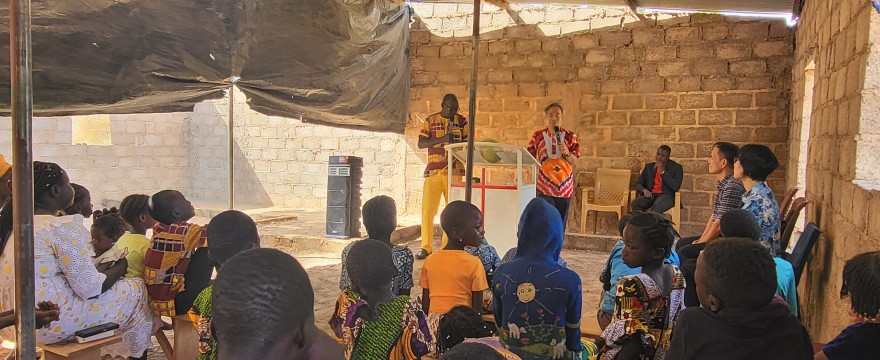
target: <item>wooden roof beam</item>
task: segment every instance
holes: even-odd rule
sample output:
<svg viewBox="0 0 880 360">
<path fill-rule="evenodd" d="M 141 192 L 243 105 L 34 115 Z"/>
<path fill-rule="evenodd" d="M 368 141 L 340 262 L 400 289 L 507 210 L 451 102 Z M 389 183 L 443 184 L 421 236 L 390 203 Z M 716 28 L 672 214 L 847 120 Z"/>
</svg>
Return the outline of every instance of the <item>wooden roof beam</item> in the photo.
<svg viewBox="0 0 880 360">
<path fill-rule="evenodd" d="M 486 2 L 496 6 L 504 10 L 510 10 L 510 5 L 508 1 L 509 0 L 486 0 Z"/>
<path fill-rule="evenodd" d="M 648 22 L 650 20 L 643 14 L 639 13 L 638 10 L 638 5 L 637 0 L 624 0 L 624 1 L 635 15 L 639 19 L 644 22 Z"/>
</svg>

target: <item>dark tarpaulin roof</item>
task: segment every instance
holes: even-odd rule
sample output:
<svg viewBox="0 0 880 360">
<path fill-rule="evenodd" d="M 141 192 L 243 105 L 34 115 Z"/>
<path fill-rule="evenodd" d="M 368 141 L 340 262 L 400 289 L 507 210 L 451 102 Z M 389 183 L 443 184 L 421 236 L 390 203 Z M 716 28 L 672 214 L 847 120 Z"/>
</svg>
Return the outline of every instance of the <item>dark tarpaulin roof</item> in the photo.
<svg viewBox="0 0 880 360">
<path fill-rule="evenodd" d="M 409 10 L 386 0 L 114 0 L 32 0 L 34 109 L 37 116 L 78 115 L 101 113 L 143 113 L 191 111 L 194 104 L 203 100 L 222 97 L 233 76 L 241 78 L 235 83 L 248 97 L 251 108 L 265 114 L 297 118 L 301 116 L 310 122 L 369 130 L 402 132 L 405 126 L 409 89 L 408 40 Z M 0 0 L 0 113 L 9 114 L 9 0 Z"/>
</svg>

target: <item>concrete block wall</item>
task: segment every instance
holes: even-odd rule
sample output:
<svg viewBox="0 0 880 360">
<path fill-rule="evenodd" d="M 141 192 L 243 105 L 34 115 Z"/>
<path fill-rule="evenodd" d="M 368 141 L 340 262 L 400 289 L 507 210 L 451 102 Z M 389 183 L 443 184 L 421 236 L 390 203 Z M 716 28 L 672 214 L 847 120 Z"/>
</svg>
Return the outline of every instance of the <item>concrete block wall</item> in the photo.
<svg viewBox="0 0 880 360">
<path fill-rule="evenodd" d="M 235 97 L 235 182 L 236 202 L 240 204 L 311 209 L 322 209 L 326 206 L 328 161 L 331 155 L 351 155 L 363 157 L 364 165 L 361 189 L 363 202 L 376 195 L 390 195 L 398 201 L 399 212 L 406 212 L 406 160 L 412 153 L 401 134 L 371 132 L 336 128 L 308 123 L 300 120 L 263 115 L 250 110 L 244 101 L 245 95 L 238 91 Z M 190 191 L 194 198 L 206 201 L 225 203 L 227 198 L 228 174 L 227 126 L 228 122 L 228 98 L 200 103 L 189 116 L 189 131 Z"/>
<path fill-rule="evenodd" d="M 533 132 L 543 127 L 542 109 L 549 103 L 559 101 L 566 108 L 564 126 L 579 133 L 582 155 L 575 168 L 579 173 L 568 229 L 577 232 L 582 189 L 593 187 L 596 168 L 605 167 L 633 170 L 633 182 L 646 161 L 653 161 L 656 148 L 663 143 L 672 146 L 672 158 L 684 165 L 682 233 L 698 236 L 708 218 L 716 179 L 708 173 L 707 160 L 714 142 L 761 143 L 771 146 L 783 165 L 769 180 L 778 195 L 784 194 L 788 143 L 790 72 L 793 52 L 792 31 L 784 22 L 701 14 L 689 16 L 665 16 L 649 23 L 639 22 L 627 10 L 517 5 L 508 13 L 488 5 L 483 8 L 478 82 L 476 139 L 492 138 L 504 142 L 525 145 Z M 412 96 L 411 110 L 416 120 L 406 132 L 412 145 L 420 125 L 418 120 L 438 110 L 444 93 L 458 94 L 463 112 L 467 110 L 470 59 L 471 8 L 447 4 L 414 4 L 416 18 L 411 33 Z M 602 216 L 602 232 L 616 234 L 616 221 Z"/>
<path fill-rule="evenodd" d="M 90 190 L 94 204 L 98 206 L 106 200 L 118 201 L 132 193 L 150 194 L 163 189 L 187 189 L 189 185 L 189 162 L 185 138 L 185 120 L 187 115 L 183 113 L 163 114 L 109 115 L 112 146 L 88 145 L 72 145 L 72 117 L 35 118 L 33 122 L 34 160 L 56 162 L 68 172 L 71 181 L 81 184 Z M 11 118 L 0 118 L 0 152 L 11 162 Z"/>
<path fill-rule="evenodd" d="M 850 324 L 851 318 L 848 314 L 849 301 L 840 301 L 839 293 L 843 264 L 858 253 L 880 250 L 880 196 L 877 175 L 864 170 L 877 169 L 876 139 L 871 134 L 876 132 L 876 106 L 878 99 L 877 72 L 880 17 L 868 2 L 849 0 L 837 1 L 819 0 L 806 2 L 796 33 L 798 47 L 795 53 L 792 99 L 794 119 L 790 135 L 791 141 L 808 141 L 808 158 L 806 172 L 806 195 L 811 203 L 807 206 L 806 220 L 817 223 L 822 233 L 801 281 L 800 291 L 805 321 L 815 342 L 828 342 Z M 802 139 L 797 136 L 802 131 L 800 120 L 808 81 L 804 69 L 812 61 L 816 62 L 809 137 Z M 793 184 L 795 180 L 790 173 L 788 181 Z M 796 154 L 791 154 L 790 162 L 796 160 Z"/>
</svg>

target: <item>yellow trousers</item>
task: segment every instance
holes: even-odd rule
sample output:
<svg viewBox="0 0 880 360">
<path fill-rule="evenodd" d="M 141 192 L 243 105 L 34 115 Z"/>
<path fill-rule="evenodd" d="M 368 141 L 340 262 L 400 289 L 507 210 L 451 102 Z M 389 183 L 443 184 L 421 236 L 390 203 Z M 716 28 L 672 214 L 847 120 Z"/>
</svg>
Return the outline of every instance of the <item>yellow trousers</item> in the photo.
<svg viewBox="0 0 880 360">
<path fill-rule="evenodd" d="M 422 204 L 422 218 L 421 235 L 422 243 L 421 248 L 430 253 L 433 251 L 433 241 L 434 219 L 437 214 L 442 195 L 445 204 L 449 202 L 448 185 L 448 175 L 444 173 L 442 174 L 436 174 L 425 178 L 424 182 Z M 441 242 L 441 248 L 446 246 L 447 238 L 444 232 Z"/>
</svg>

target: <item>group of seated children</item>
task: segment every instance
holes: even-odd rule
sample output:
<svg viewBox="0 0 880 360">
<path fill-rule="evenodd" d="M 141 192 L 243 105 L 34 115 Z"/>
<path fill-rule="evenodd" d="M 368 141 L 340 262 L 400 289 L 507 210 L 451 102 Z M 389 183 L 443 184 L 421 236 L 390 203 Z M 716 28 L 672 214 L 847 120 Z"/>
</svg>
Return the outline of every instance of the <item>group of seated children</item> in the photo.
<svg viewBox="0 0 880 360">
<path fill-rule="evenodd" d="M 315 327 L 314 294 L 308 275 L 296 259 L 278 250 L 261 249 L 255 223 L 238 210 L 220 213 L 206 227 L 187 222 L 195 215 L 192 205 L 179 191 L 127 196 L 118 209 L 95 211 L 90 235 L 81 220 L 93 212 L 86 189 L 79 198 L 64 171 L 55 164 L 35 162 L 35 262 L 37 266 L 37 340 L 50 344 L 69 339 L 74 331 L 109 321 L 119 322 L 124 341 L 106 353 L 144 359 L 151 335 L 161 327 L 159 316 L 190 315 L 199 335 L 199 359 L 416 359 L 430 355 L 445 359 L 735 359 L 758 358 L 789 359 L 868 359 L 880 352 L 880 252 L 864 253 L 849 260 L 844 268 L 841 296 L 849 296 L 853 324 L 814 356 L 809 336 L 797 317 L 797 302 L 792 265 L 777 257 L 764 225 L 750 209 L 727 211 L 720 219 L 721 238 L 700 245 L 702 251 L 684 260 L 681 266 L 694 276 L 686 282 L 672 247 L 678 235 L 665 217 L 648 211 L 629 214 L 620 221 L 621 241 L 616 244 L 601 278 L 605 290 L 598 318 L 604 331 L 598 342 L 581 338 L 581 278 L 561 261 L 563 229 L 560 213 L 544 199 L 532 199 L 520 218 L 517 249 L 503 262 L 485 241 L 480 210 L 461 200 L 449 204 L 441 215 L 441 225 L 448 238 L 444 248 L 426 258 L 419 280 L 422 299 L 411 298 L 413 257 L 408 248 L 390 243 L 396 224 L 396 204 L 382 195 L 364 203 L 364 220 L 370 239 L 353 242 L 343 251 L 342 290 L 330 321 L 335 340 Z M 11 268 L 11 208 L 7 202 L 0 213 L 0 266 Z M 12 324 L 13 309 L 0 298 L 0 327 Z M 488 295 L 497 332 L 483 321 L 484 293 Z M 8 271 L 0 272 L 0 291 L 11 291 L 14 280 Z M 692 283 L 700 306 L 686 306 L 684 290 Z M 208 285 L 213 268 L 220 269 L 212 287 Z"/>
<path fill-rule="evenodd" d="M 792 264 L 774 256 L 758 221 L 750 210 L 730 210 L 720 220 L 721 238 L 708 242 L 697 259 L 689 259 L 683 266 L 693 266 L 699 306 L 687 307 L 684 301 L 685 279 L 679 270 L 673 246 L 678 234 L 662 215 L 650 212 L 637 212 L 626 215 L 620 225 L 622 239 L 612 253 L 602 282 L 609 285 L 602 297 L 610 295 L 611 309 L 600 308 L 599 319 L 604 332 L 598 342 L 580 338 L 581 282 L 577 274 L 559 264 L 562 241 L 562 224 L 558 212 L 545 200 L 535 199 L 525 208 L 519 225 L 518 252 L 511 261 L 499 265 L 491 281 L 492 307 L 497 333 L 490 329 L 480 316 L 482 289 L 476 258 L 463 256 L 462 248 L 482 241 L 481 215 L 477 208 L 462 202 L 451 202 L 441 215 L 441 224 L 450 239 L 444 249 L 426 258 L 420 282 L 424 289 L 421 308 L 405 294 L 391 293 L 395 271 L 390 243 L 370 240 L 356 242 L 347 253 L 346 267 L 352 282 L 339 298 L 331 323 L 338 340 L 346 346 L 346 358 L 413 359 L 429 354 L 445 359 L 705 359 L 744 359 L 748 358 L 803 359 L 813 357 L 810 337 L 796 316 L 797 302 Z M 853 296 L 853 310 L 857 323 L 844 331 L 840 338 L 828 344 L 815 358 L 856 358 L 874 345 L 867 341 L 879 331 L 876 294 L 880 286 L 880 252 L 856 256 L 844 270 L 844 292 Z M 364 210 L 366 224 L 371 224 L 368 211 Z"/>
</svg>

